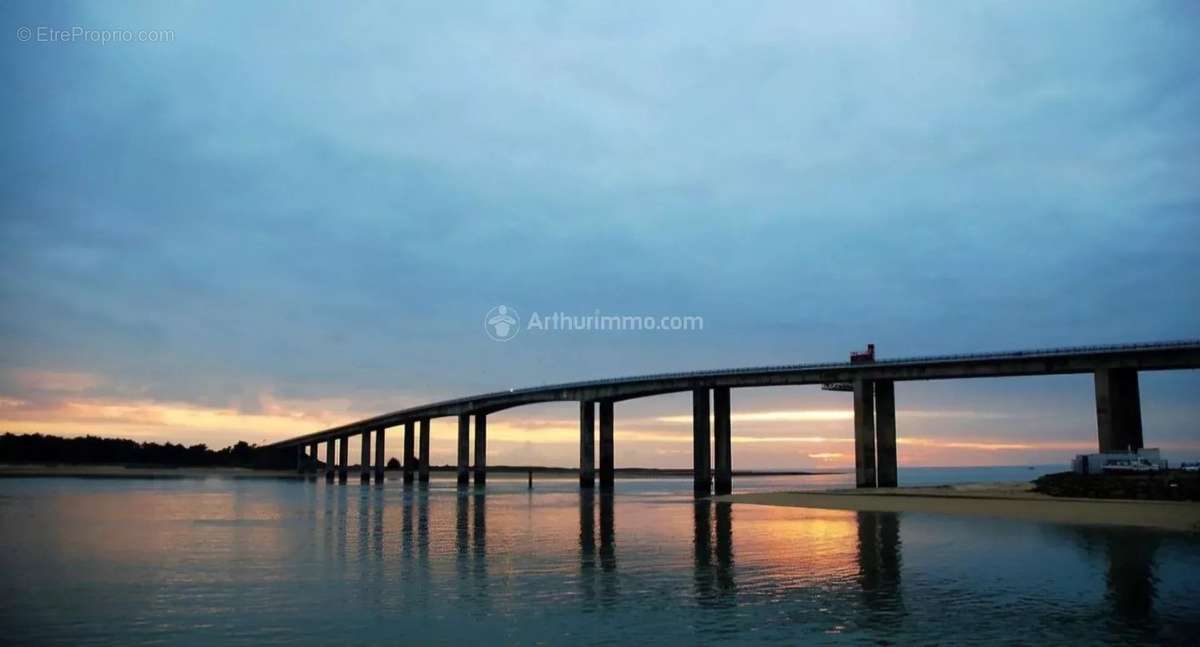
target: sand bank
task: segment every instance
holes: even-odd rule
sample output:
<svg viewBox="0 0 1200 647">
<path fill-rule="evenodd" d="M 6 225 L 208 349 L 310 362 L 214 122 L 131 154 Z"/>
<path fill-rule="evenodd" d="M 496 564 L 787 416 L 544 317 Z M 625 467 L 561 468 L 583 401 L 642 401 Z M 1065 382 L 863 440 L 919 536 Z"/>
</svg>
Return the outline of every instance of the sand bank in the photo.
<svg viewBox="0 0 1200 647">
<path fill-rule="evenodd" d="M 1200 502 L 1057 498 L 1031 492 L 1030 484 L 1011 483 L 982 485 L 898 488 L 886 490 L 839 490 L 819 492 L 787 492 L 738 494 L 715 497 L 717 501 L 752 504 L 862 511 L 913 512 L 998 517 L 1043 522 L 1100 525 L 1130 526 L 1194 532 L 1200 532 Z"/>
</svg>

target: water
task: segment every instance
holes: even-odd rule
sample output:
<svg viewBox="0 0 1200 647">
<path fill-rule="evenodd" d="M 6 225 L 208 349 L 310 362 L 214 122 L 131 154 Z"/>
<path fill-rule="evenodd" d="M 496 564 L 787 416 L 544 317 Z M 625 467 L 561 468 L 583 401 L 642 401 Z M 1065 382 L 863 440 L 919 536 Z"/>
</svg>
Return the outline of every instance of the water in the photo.
<svg viewBox="0 0 1200 647">
<path fill-rule="evenodd" d="M 687 480 L 618 481 L 616 496 L 581 495 L 571 480 L 539 480 L 530 494 L 523 481 L 492 478 L 485 496 L 436 480 L 429 489 L 279 480 L 144 480 L 0 479 L 0 624 L 9 644 L 394 644 L 410 638 L 416 644 L 791 644 L 808 642 L 1193 643 L 1200 627 L 1200 538 L 1185 534 L 918 514 L 863 513 L 693 502 Z M 834 476 L 739 479 L 737 489 L 801 489 Z"/>
</svg>

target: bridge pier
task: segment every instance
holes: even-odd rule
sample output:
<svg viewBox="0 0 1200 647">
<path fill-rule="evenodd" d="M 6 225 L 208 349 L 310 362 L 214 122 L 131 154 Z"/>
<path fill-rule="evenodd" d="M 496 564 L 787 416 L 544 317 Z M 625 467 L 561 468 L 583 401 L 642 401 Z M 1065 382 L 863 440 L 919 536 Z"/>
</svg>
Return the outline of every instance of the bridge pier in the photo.
<svg viewBox="0 0 1200 647">
<path fill-rule="evenodd" d="M 381 427 L 375 431 L 375 448 L 374 473 L 374 478 L 376 483 L 381 483 L 384 481 L 386 465 L 385 444 L 385 436 L 386 428 Z"/>
<path fill-rule="evenodd" d="M 430 451 L 430 422 L 429 418 L 421 418 L 419 427 L 420 431 L 419 446 L 420 453 L 419 457 L 418 476 L 419 483 L 427 483 L 429 479 Z"/>
<path fill-rule="evenodd" d="M 470 421 L 470 414 L 459 414 L 458 419 L 457 458 L 457 484 L 461 486 L 469 483 Z"/>
<path fill-rule="evenodd" d="M 416 465 L 414 454 L 415 428 L 416 424 L 414 420 L 405 423 L 403 445 L 403 482 L 410 485 L 414 480 L 414 469 Z"/>
<path fill-rule="evenodd" d="M 360 477 L 361 483 L 370 483 L 371 477 L 371 430 L 366 430 L 361 435 Z"/>
<path fill-rule="evenodd" d="M 855 439 L 856 486 L 862 488 L 877 488 L 874 407 L 874 384 L 871 380 L 856 379 L 853 384 Z"/>
<path fill-rule="evenodd" d="M 614 403 L 610 400 L 606 400 L 599 403 L 599 482 L 601 491 L 612 491 L 614 487 L 615 476 L 613 430 L 614 424 Z"/>
<path fill-rule="evenodd" d="M 317 442 L 312 442 L 310 445 L 309 455 L 310 453 L 310 462 L 306 470 L 315 476 L 318 463 L 319 463 L 319 447 Z"/>
<path fill-rule="evenodd" d="M 339 441 L 338 481 L 343 484 L 347 483 L 348 479 L 349 443 L 349 436 L 342 436 Z"/>
<path fill-rule="evenodd" d="M 303 474 L 305 471 L 306 462 L 305 449 L 303 445 L 298 445 L 296 448 L 296 468 L 298 474 Z"/>
<path fill-rule="evenodd" d="M 698 496 L 709 496 L 711 488 L 711 449 L 710 396 L 708 388 L 692 390 L 693 422 L 693 455 L 694 493 Z"/>
<path fill-rule="evenodd" d="M 327 482 L 333 482 L 334 478 L 335 460 L 335 439 L 332 438 L 326 441 L 325 478 Z"/>
<path fill-rule="evenodd" d="M 895 415 L 894 382 L 890 380 L 860 380 L 854 381 L 854 407 L 856 486 L 861 488 L 894 487 L 898 484 Z"/>
<path fill-rule="evenodd" d="M 898 483 L 897 476 L 897 456 L 895 414 L 894 382 L 890 380 L 874 381 L 875 399 L 875 415 L 877 455 L 877 487 L 896 487 Z"/>
<path fill-rule="evenodd" d="M 1100 452 L 1116 452 L 1135 451 L 1143 448 L 1143 433 L 1141 416 L 1139 383 L 1137 370 L 1129 368 L 1117 368 L 1115 369 L 1097 369 L 1094 374 L 1099 446 Z"/>
<path fill-rule="evenodd" d="M 486 457 L 486 414 L 475 414 L 475 430 L 474 482 L 476 486 L 484 486 L 486 483 L 487 462 Z"/>
<path fill-rule="evenodd" d="M 594 488 L 595 432 L 595 407 L 593 401 L 581 401 L 580 406 L 580 462 L 579 471 L 580 487 L 587 489 Z"/>
<path fill-rule="evenodd" d="M 731 494 L 732 488 L 730 398 L 730 391 L 728 387 L 715 387 L 713 391 L 714 435 L 715 470 L 714 491 L 716 495 Z"/>
</svg>

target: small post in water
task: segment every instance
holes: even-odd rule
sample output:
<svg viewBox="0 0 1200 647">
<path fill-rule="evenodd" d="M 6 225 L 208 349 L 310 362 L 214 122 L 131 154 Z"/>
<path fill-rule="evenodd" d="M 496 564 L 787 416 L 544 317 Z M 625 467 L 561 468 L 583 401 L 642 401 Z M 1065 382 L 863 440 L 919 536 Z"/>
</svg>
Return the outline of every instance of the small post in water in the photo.
<svg viewBox="0 0 1200 647">
<path fill-rule="evenodd" d="M 531 467 L 528 471 L 528 489 L 532 490 L 533 480 L 533 471 Z"/>
</svg>

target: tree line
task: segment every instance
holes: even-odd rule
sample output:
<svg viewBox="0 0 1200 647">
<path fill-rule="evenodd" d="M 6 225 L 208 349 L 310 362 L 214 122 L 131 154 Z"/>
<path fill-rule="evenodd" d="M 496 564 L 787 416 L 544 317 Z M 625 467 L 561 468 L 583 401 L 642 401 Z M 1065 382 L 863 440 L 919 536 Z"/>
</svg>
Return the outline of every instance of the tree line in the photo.
<svg viewBox="0 0 1200 647">
<path fill-rule="evenodd" d="M 187 445 L 170 443 L 138 442 L 126 439 L 104 438 L 92 435 L 70 438 L 39 434 L 21 434 L 5 433 L 0 438 L 0 464 L 45 464 L 50 463 L 73 464 L 126 464 L 199 467 L 241 467 L 265 469 L 286 469 L 295 467 L 295 451 L 265 449 L 243 441 L 219 450 L 210 449 L 204 444 Z"/>
</svg>

